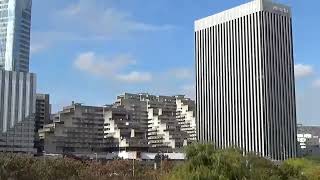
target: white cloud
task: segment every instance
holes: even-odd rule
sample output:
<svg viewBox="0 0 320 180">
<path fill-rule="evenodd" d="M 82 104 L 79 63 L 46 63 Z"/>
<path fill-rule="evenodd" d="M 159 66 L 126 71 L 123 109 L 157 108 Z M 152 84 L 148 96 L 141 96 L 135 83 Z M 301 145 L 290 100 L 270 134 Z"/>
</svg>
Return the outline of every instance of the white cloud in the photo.
<svg viewBox="0 0 320 180">
<path fill-rule="evenodd" d="M 147 82 L 152 80 L 152 76 L 151 73 L 147 72 L 141 72 L 133 71 L 128 74 L 124 74 L 120 75 L 117 76 L 118 79 L 129 83 L 136 83 Z"/>
<path fill-rule="evenodd" d="M 113 74 L 118 71 L 128 66 L 136 63 L 130 56 L 125 54 L 116 56 L 116 57 L 109 58 L 101 56 L 97 56 L 94 52 L 84 52 L 86 53 L 81 53 L 76 59 L 74 63 L 75 66 L 79 69 L 90 73 L 96 75 L 108 75 Z"/>
<path fill-rule="evenodd" d="M 169 70 L 169 75 L 175 77 L 177 79 L 185 80 L 186 79 L 192 79 L 194 76 L 194 71 L 192 69 L 188 68 L 178 68 L 174 69 L 173 68 L 170 72 Z"/>
<path fill-rule="evenodd" d="M 36 42 L 32 42 L 30 48 L 30 52 L 31 54 L 35 54 L 40 52 L 48 48 L 48 45 L 45 43 Z"/>
<path fill-rule="evenodd" d="M 314 71 L 312 66 L 310 65 L 300 64 L 296 64 L 295 67 L 295 74 L 296 78 L 303 78 L 308 77 L 314 74 Z"/>
<path fill-rule="evenodd" d="M 320 79 L 318 79 L 313 82 L 313 87 L 318 88 L 320 88 Z"/>
<path fill-rule="evenodd" d="M 142 22 L 135 20 L 131 14 L 111 7 L 110 6 L 106 7 L 102 6 L 95 0 L 80 0 L 76 3 L 71 5 L 60 12 L 60 16 L 59 21 L 63 17 L 62 21 L 72 23 L 72 28 L 77 28 L 82 30 L 80 31 L 86 31 L 86 34 L 92 36 L 92 35 L 105 38 L 106 39 L 124 36 L 135 32 L 158 31 L 163 31 L 170 30 L 174 28 L 174 26 L 166 24 L 162 25 L 156 25 Z"/>
<path fill-rule="evenodd" d="M 119 55 L 111 58 L 96 55 L 94 52 L 86 52 L 79 55 L 74 62 L 74 67 L 79 70 L 100 77 L 102 77 L 113 80 L 117 80 L 129 83 L 140 83 L 149 81 L 152 79 L 152 75 L 147 72 L 137 72 L 139 71 L 125 72 L 126 68 L 127 69 L 131 66 L 136 64 L 136 61 L 132 59 L 132 57 L 126 54 Z"/>
<path fill-rule="evenodd" d="M 195 100 L 196 96 L 196 88 L 195 84 L 187 84 L 189 85 L 184 85 L 182 88 L 182 92 L 185 93 L 186 96 L 190 98 Z"/>
</svg>

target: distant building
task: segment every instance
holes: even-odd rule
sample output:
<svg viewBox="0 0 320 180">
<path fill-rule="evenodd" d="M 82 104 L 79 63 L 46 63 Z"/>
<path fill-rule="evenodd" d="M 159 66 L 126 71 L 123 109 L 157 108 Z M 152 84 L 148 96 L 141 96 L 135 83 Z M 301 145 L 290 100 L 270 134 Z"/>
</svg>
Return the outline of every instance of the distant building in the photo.
<svg viewBox="0 0 320 180">
<path fill-rule="evenodd" d="M 134 114 L 132 110 L 128 110 L 120 106 L 118 107 L 108 106 L 104 108 L 104 137 L 107 142 L 113 142 L 106 146 L 108 146 L 110 150 L 117 151 L 125 150 L 128 151 L 144 151 L 148 150 L 148 142 L 146 136 L 146 129 L 141 125 L 139 121 L 133 119 L 133 114 Z"/>
<path fill-rule="evenodd" d="M 197 136 L 199 141 L 205 143 L 212 143 L 220 148 L 237 147 L 245 151 L 275 160 L 283 160 L 296 157 L 297 147 L 296 138 L 296 108 L 292 27 L 292 16 L 290 7 L 267 0 L 252 0 L 247 3 L 208 17 L 195 21 L 196 91 L 197 117 Z"/>
<path fill-rule="evenodd" d="M 35 153 L 34 143 L 35 141 L 35 104 L 36 78 L 35 74 L 29 72 L 30 41 L 31 15 L 32 0 L 0 0 L 0 20 L 1 24 L 0 29 L 0 132 L 0 151 L 18 152 L 27 153 Z"/>
<path fill-rule="evenodd" d="M 39 132 L 40 139 L 44 140 L 44 153 L 55 153 L 62 154 L 60 153 L 85 154 L 99 152 L 103 152 L 105 148 L 104 141 L 104 134 L 103 130 L 104 124 L 103 107 L 85 106 L 80 104 L 74 103 L 71 105 L 63 108 L 63 110 L 56 115 L 57 119 L 51 124 L 44 125 L 43 129 L 40 129 Z"/>
<path fill-rule="evenodd" d="M 298 146 L 298 150 L 299 156 L 320 156 L 320 126 L 308 126 L 298 125 L 297 136 Z"/>
<path fill-rule="evenodd" d="M 35 131 L 36 135 L 35 140 L 35 148 L 36 148 L 38 153 L 42 153 L 44 149 L 43 145 L 44 147 L 43 141 L 42 141 L 39 139 L 38 130 L 43 128 L 45 124 L 50 124 L 51 120 L 51 108 L 49 94 L 36 94 L 36 101 L 35 120 Z"/>
<path fill-rule="evenodd" d="M 148 140 L 150 145 L 155 149 L 161 149 L 165 151 L 173 149 L 180 148 L 187 145 L 188 141 L 188 136 L 187 132 L 182 131 L 179 122 L 177 118 L 177 114 L 176 97 L 166 96 L 159 96 L 154 99 L 148 101 L 148 117 L 149 121 L 148 130 Z"/>
<path fill-rule="evenodd" d="M 51 117 L 53 123 L 44 125 L 43 128 L 38 131 L 40 139 L 44 145 L 43 152 L 48 153 L 59 154 L 63 153 L 82 154 L 90 154 L 98 152 L 142 151 L 157 152 L 161 151 L 166 152 L 170 152 L 178 150 L 182 147 L 196 140 L 194 101 L 182 96 L 157 96 L 146 94 L 132 94 L 126 93 L 117 97 L 117 101 L 113 104 L 102 107 L 92 106 L 85 106 L 80 104 L 74 103 Z"/>
<path fill-rule="evenodd" d="M 193 102 L 183 96 L 157 96 L 144 93 L 138 94 L 134 94 L 126 93 L 118 97 L 118 99 L 115 105 L 124 107 L 126 109 L 132 111 L 132 116 L 133 120 L 140 123 L 142 128 L 144 128 L 147 135 L 148 142 L 151 151 L 154 150 L 172 151 L 174 149 L 178 149 L 186 145 L 194 140 L 195 132 L 195 118 L 190 114 L 195 114 L 194 109 L 191 108 Z"/>
<path fill-rule="evenodd" d="M 30 41 L 31 18 L 32 0 L 0 0 L 0 17 L 1 21 L 0 34 L 0 68 L 8 71 L 29 72 Z"/>
<path fill-rule="evenodd" d="M 192 100 L 183 96 L 176 96 L 176 98 L 177 112 L 176 117 L 181 127 L 181 131 L 184 131 L 188 133 L 188 140 L 191 141 L 195 141 L 197 140 L 196 133 L 196 129 L 195 106 L 195 102 Z"/>
<path fill-rule="evenodd" d="M 51 116 L 51 111 L 50 98 L 49 94 L 36 94 L 36 112 L 35 116 L 36 130 L 43 128 L 43 125 L 51 123 L 50 114 Z"/>
<path fill-rule="evenodd" d="M 35 106 L 36 84 L 36 78 L 35 74 L 29 73 L 0 70 L 0 151 L 5 152 L 15 152 L 34 153 L 35 151 L 34 147 L 35 125 Z"/>
<path fill-rule="evenodd" d="M 145 99 L 149 96 L 146 94 L 135 94 L 125 93 L 122 95 L 118 96 L 116 101 L 114 104 L 116 107 L 120 107 L 119 106 L 124 108 L 127 110 L 132 112 L 132 119 L 140 124 L 142 130 L 143 128 L 145 132 L 145 134 L 147 134 L 148 124 L 148 115 L 147 108 L 148 110 L 147 104 L 148 106 L 147 99 Z"/>
</svg>

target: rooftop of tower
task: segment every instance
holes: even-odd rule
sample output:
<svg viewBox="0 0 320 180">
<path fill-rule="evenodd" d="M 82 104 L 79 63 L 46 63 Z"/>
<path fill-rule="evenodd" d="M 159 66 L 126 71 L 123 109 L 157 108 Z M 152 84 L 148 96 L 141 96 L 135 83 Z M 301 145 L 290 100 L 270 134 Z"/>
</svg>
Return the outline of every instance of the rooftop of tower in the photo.
<svg viewBox="0 0 320 180">
<path fill-rule="evenodd" d="M 291 9 L 289 6 L 273 2 L 271 1 L 273 0 L 252 0 L 252 1 L 224 11 L 204 18 L 195 21 L 195 31 L 197 31 L 211 27 L 215 25 L 230 21 L 250 14 L 261 11 L 266 11 L 283 15 L 290 16 L 291 16 Z"/>
</svg>

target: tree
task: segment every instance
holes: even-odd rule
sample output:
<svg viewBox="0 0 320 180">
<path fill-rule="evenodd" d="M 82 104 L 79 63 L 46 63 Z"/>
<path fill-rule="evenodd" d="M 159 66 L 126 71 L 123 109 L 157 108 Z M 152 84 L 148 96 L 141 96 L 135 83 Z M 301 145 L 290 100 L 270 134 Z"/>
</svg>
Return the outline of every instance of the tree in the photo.
<svg viewBox="0 0 320 180">
<path fill-rule="evenodd" d="M 212 145 L 206 145 L 196 144 L 186 148 L 187 162 L 182 165 L 175 168 L 168 178 L 172 180 L 221 180 L 225 179 L 232 180 L 295 180 L 320 180 L 320 172 L 319 163 L 312 162 L 305 159 L 295 159 L 286 161 L 279 167 L 269 160 L 258 156 L 254 154 L 244 154 L 243 152 L 235 148 L 223 149 L 225 150 L 217 149 Z"/>
<path fill-rule="evenodd" d="M 302 158 L 300 159 L 291 159 L 284 162 L 280 167 L 280 171 L 283 178 L 284 179 L 300 179 L 305 180 L 303 179 L 312 180 L 319 180 L 320 178 L 320 165 L 318 161 L 314 161 Z"/>
</svg>

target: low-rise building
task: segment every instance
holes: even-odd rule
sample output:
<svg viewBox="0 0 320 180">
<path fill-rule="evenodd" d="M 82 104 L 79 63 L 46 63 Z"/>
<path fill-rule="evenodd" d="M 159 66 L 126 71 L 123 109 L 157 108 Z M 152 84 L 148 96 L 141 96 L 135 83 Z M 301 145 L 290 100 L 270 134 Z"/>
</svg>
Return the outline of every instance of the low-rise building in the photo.
<svg viewBox="0 0 320 180">
<path fill-rule="evenodd" d="M 320 156 L 320 126 L 304 126 L 300 124 L 301 125 L 298 125 L 297 137 L 299 154 L 301 156 Z"/>
<path fill-rule="evenodd" d="M 50 99 L 49 94 L 41 94 L 37 93 L 36 96 L 36 100 L 35 119 L 35 147 L 37 151 L 38 154 L 41 154 L 44 150 L 44 146 L 43 141 L 40 140 L 38 133 L 39 129 L 41 129 L 45 126 L 44 125 L 51 123 L 51 119 L 50 118 L 51 114 L 51 110 Z"/>
<path fill-rule="evenodd" d="M 185 98 L 185 96 L 176 96 L 177 115 L 177 119 L 181 127 L 181 131 L 184 131 L 188 133 L 188 140 L 191 141 L 195 141 L 197 140 L 196 135 L 196 127 L 195 108 L 195 102 L 189 98 Z"/>
<path fill-rule="evenodd" d="M 104 108 L 104 137 L 106 141 L 110 141 L 112 138 L 112 142 L 109 147 L 116 147 L 118 151 L 125 150 L 125 151 L 130 150 L 134 150 L 143 151 L 148 149 L 148 142 L 146 136 L 146 132 L 145 128 L 141 125 L 140 121 L 132 118 L 134 113 L 132 110 L 128 110 L 120 106 L 112 107 L 114 106 L 108 106 Z"/>
<path fill-rule="evenodd" d="M 118 101 L 114 104 L 121 106 L 128 110 L 132 110 L 133 114 L 133 119 L 141 123 L 141 126 L 146 129 L 148 142 L 151 151 L 171 151 L 174 149 L 180 148 L 195 140 L 195 130 L 194 105 L 192 105 L 193 101 L 182 96 L 156 96 L 145 93 L 135 94 L 126 93 L 118 97 Z"/>
<path fill-rule="evenodd" d="M 44 125 L 39 131 L 39 135 L 44 144 L 44 153 L 55 154 L 68 153 L 77 154 L 81 153 L 86 154 L 91 154 L 97 152 L 102 152 L 131 151 L 166 152 L 179 151 L 180 148 L 192 142 L 196 139 L 195 134 L 194 101 L 182 96 L 157 96 L 146 94 L 132 94 L 127 93 L 117 97 L 117 101 L 111 105 L 105 105 L 104 107 L 86 106 L 80 104 L 74 103 L 70 106 L 66 107 L 60 112 L 51 117 L 53 123 Z"/>
<path fill-rule="evenodd" d="M 72 103 L 72 105 L 63 108 L 63 110 L 57 114 L 58 120 L 50 124 L 45 125 L 44 128 L 39 130 L 39 134 L 40 138 L 44 141 L 44 149 L 45 153 L 51 153 L 55 154 L 68 153 L 78 154 L 85 153 L 83 154 L 94 153 L 104 151 L 105 147 L 104 138 L 103 128 L 104 126 L 103 107 L 89 106 L 85 106 L 81 104 L 76 103 Z"/>
<path fill-rule="evenodd" d="M 36 96 L 36 107 L 35 116 L 36 130 L 43 128 L 43 125 L 51 123 L 50 119 L 51 111 L 50 98 L 49 94 L 41 94 L 37 93 Z"/>
<path fill-rule="evenodd" d="M 155 149 L 165 151 L 169 151 L 173 149 L 180 148 L 187 145 L 188 135 L 186 132 L 181 130 L 181 126 L 178 121 L 177 116 L 176 98 L 169 96 L 160 96 L 155 99 L 148 101 L 148 117 L 149 121 L 148 132 L 148 140 L 151 147 Z"/>
</svg>

